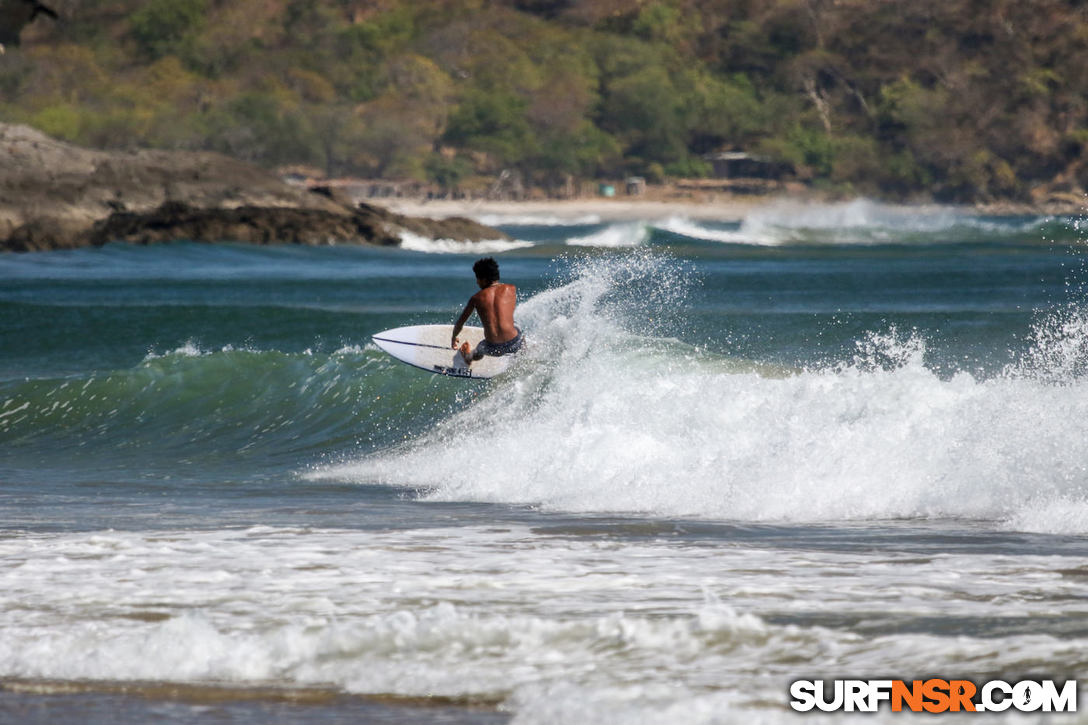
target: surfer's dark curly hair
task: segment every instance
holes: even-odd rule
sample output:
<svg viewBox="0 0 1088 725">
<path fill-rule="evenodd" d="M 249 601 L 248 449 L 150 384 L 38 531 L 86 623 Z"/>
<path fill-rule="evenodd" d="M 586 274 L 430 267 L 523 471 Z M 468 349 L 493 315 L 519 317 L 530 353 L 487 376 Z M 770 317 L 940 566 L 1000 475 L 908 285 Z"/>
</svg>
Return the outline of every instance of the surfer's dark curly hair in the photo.
<svg viewBox="0 0 1088 725">
<path fill-rule="evenodd" d="M 477 278 L 489 282 L 494 282 L 500 280 L 499 268 L 498 263 L 491 257 L 478 259 L 473 266 L 473 270 Z"/>
</svg>

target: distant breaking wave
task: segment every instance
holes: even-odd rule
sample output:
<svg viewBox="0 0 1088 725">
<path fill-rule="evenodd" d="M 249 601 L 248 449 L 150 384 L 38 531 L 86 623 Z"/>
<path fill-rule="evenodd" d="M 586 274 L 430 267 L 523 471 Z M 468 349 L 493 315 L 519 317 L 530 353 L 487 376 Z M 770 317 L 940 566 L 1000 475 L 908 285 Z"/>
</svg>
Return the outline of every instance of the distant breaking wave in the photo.
<svg viewBox="0 0 1088 725">
<path fill-rule="evenodd" d="M 408 232 L 403 232 L 401 236 L 401 247 L 408 250 L 427 253 L 456 254 L 471 254 L 475 253 L 486 254 L 499 253 L 515 249 L 534 246 L 533 242 L 500 239 L 477 241 L 460 241 L 448 239 L 433 239 Z"/>
<path fill-rule="evenodd" d="M 572 237 L 566 240 L 567 246 L 607 247 L 605 248 L 633 247 L 641 246 L 649 240 L 651 232 L 650 226 L 642 222 L 632 222 L 610 225 L 600 231 L 588 235 L 577 237 Z"/>
<path fill-rule="evenodd" d="M 479 219 L 498 226 L 548 228 L 547 238 L 522 242 L 526 245 L 560 244 L 570 246 L 614 248 L 633 247 L 684 240 L 749 246 L 927 244 L 981 243 L 996 240 L 1014 242 L 1075 242 L 1083 232 L 1081 221 L 1075 218 L 988 216 L 963 208 L 936 205 L 910 206 L 884 204 L 866 199 L 840 203 L 821 203 L 781 200 L 752 210 L 743 219 L 694 219 L 681 215 L 655 220 L 648 219 L 605 223 L 594 217 L 566 219 L 552 215 L 487 216 Z M 572 234 L 561 236 L 566 228 L 572 229 Z"/>
<path fill-rule="evenodd" d="M 817 242 L 832 243 L 894 243 L 904 241 L 972 241 L 1004 234 L 1017 234 L 1037 228 L 1045 222 L 1033 217 L 1027 221 L 1020 221 L 1016 218 L 984 217 L 963 209 L 944 206 L 907 206 L 883 204 L 865 199 L 858 199 L 850 202 L 831 204 L 804 203 L 781 201 L 755 210 L 744 219 L 740 229 L 740 234 L 755 243 Z"/>
<path fill-rule="evenodd" d="M 837 245 L 932 244 L 980 242 L 998 239 L 1029 241 L 1071 241 L 1079 238 L 1078 222 L 1074 219 L 999 217 L 982 216 L 960 208 L 939 206 L 897 206 L 861 199 L 840 204 L 824 204 L 781 201 L 753 210 L 734 228 L 726 228 L 722 225 L 675 217 L 656 224 L 656 229 L 696 240 L 745 245 L 773 246 L 797 244 Z"/>
</svg>

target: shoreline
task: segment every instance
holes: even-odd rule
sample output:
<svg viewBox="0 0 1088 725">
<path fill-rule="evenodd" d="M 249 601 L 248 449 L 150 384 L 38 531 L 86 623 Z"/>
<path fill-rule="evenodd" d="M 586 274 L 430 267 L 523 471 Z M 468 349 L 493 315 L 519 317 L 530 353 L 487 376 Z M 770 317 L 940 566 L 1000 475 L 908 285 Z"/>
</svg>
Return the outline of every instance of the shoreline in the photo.
<svg viewBox="0 0 1088 725">
<path fill-rule="evenodd" d="M 970 205 L 945 205 L 932 202 L 918 203 L 889 202 L 863 197 L 847 199 L 830 199 L 809 195 L 784 194 L 764 196 L 725 197 L 703 200 L 684 199 L 584 198 L 568 200 L 543 200 L 503 201 L 476 199 L 472 200 L 432 200 L 413 198 L 367 199 L 367 203 L 384 207 L 398 214 L 439 219 L 458 216 L 476 219 L 483 217 L 551 217 L 568 223 L 596 217 L 602 222 L 617 221 L 651 221 L 679 217 L 706 221 L 741 222 L 755 210 L 771 208 L 796 208 L 800 210 L 817 207 L 838 208 L 860 202 L 897 210 L 941 211 L 992 216 L 1075 216 L 1088 214 L 1088 202 L 1032 205 L 1020 203 L 1004 202 Z"/>
<path fill-rule="evenodd" d="M 0 721 L 7 715 L 18 716 L 24 723 L 48 723 L 80 720 L 95 725 L 109 725 L 120 714 L 120 722 L 147 722 L 160 719 L 163 708 L 171 710 L 186 721 L 195 721 L 211 709 L 231 719 L 246 722 L 268 719 L 275 721 L 309 719 L 320 722 L 351 722 L 414 723 L 436 720 L 451 725 L 505 725 L 513 716 L 500 708 L 501 698 L 478 700 L 467 698 L 424 695 L 412 696 L 393 694 L 354 694 L 335 688 L 316 686 L 280 686 L 258 683 L 120 680 L 72 680 L 12 678 L 0 681 Z"/>
<path fill-rule="evenodd" d="M 664 219 L 676 216 L 708 220 L 740 221 L 752 210 L 789 197 L 745 198 L 701 202 L 686 200 L 669 201 L 651 200 L 592 198 L 565 200 L 529 200 L 523 201 L 395 199 L 371 199 L 367 202 L 382 206 L 396 213 L 414 216 L 441 218 L 456 216 L 475 218 L 486 216 L 516 217 L 521 216 L 550 216 L 566 221 L 599 216 L 601 221 L 623 221 Z"/>
</svg>

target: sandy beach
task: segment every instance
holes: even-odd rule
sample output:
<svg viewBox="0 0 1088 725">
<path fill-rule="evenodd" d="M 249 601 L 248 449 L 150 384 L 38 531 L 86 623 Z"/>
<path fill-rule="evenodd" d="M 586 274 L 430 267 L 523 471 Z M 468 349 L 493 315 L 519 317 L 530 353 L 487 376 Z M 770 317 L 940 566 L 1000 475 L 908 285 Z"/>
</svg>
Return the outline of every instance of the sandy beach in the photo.
<svg viewBox="0 0 1088 725">
<path fill-rule="evenodd" d="M 457 200 L 383 199 L 371 201 L 403 215 L 441 218 L 453 216 L 466 216 L 476 218 L 489 215 L 504 216 L 553 216 L 566 221 L 597 216 L 602 221 L 653 220 L 680 216 L 692 219 L 739 221 L 755 208 L 784 201 L 789 197 L 769 197 L 739 197 L 702 202 L 686 200 L 666 201 L 623 198 L 619 199 L 591 198 L 568 200 L 493 201 L 487 200 Z"/>
</svg>

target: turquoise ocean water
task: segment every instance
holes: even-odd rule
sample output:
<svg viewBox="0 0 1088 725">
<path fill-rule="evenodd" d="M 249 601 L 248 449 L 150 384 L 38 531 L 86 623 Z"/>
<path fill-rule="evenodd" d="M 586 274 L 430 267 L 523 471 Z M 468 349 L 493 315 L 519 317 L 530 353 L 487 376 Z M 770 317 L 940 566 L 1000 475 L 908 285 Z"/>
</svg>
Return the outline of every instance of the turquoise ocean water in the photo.
<svg viewBox="0 0 1088 725">
<path fill-rule="evenodd" d="M 501 722 L 778 722 L 798 719 L 788 708 L 788 682 L 818 677 L 1084 678 L 1088 673 L 1088 228 L 1076 217 L 989 217 L 954 209 L 893 207 L 861 201 L 838 205 L 768 205 L 739 220 L 488 217 L 517 241 L 470 246 L 413 238 L 401 249 L 210 246 L 191 243 L 0 256 L 0 685 L 0 720 L 58 721 L 75 712 L 93 722 L 291 720 Z M 531 343 L 509 372 L 488 384 L 431 376 L 393 361 L 369 343 L 370 334 L 401 325 L 452 322 L 475 287 L 470 266 L 482 250 L 497 255 L 504 280 L 519 286 L 518 322 Z"/>
</svg>

